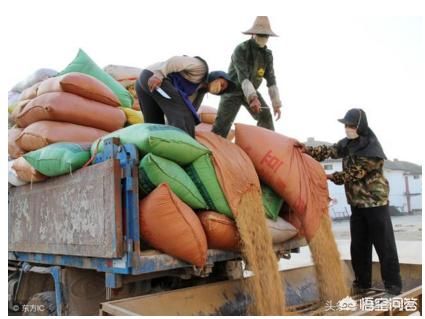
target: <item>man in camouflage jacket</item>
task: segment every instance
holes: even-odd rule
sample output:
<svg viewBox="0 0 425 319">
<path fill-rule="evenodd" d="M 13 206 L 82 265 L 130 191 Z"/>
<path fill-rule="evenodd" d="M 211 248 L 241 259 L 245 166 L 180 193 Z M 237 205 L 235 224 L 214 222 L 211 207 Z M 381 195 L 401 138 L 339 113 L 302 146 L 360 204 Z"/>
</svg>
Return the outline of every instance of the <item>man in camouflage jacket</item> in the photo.
<svg viewBox="0 0 425 319">
<path fill-rule="evenodd" d="M 332 146 L 307 147 L 301 144 L 297 145 L 316 160 L 322 161 L 328 158 L 342 158 L 343 171 L 327 175 L 328 179 L 339 185 L 344 185 L 347 199 L 351 207 L 350 227 L 351 239 L 351 254 L 352 264 L 355 275 L 353 286 L 355 292 L 360 292 L 371 287 L 372 269 L 372 246 L 374 246 L 379 258 L 381 266 L 381 273 L 386 291 L 393 296 L 400 293 L 402 287 L 399 262 L 393 229 L 388 207 L 389 185 L 383 171 L 384 162 L 386 158 L 378 139 L 368 125 L 365 112 L 360 109 L 350 109 L 340 122 L 344 123 L 347 137 Z"/>
<path fill-rule="evenodd" d="M 231 61 L 228 72 L 230 79 L 237 84 L 237 89 L 229 93 L 223 94 L 220 101 L 217 117 L 212 130 L 216 134 L 226 137 L 237 114 L 241 105 L 244 105 L 256 121 L 258 126 L 274 130 L 273 119 L 269 107 L 259 92 L 257 91 L 263 80 L 266 79 L 269 95 L 272 102 L 274 113 L 279 120 L 281 113 L 281 103 L 277 86 L 274 72 L 272 51 L 267 48 L 265 44 L 270 36 L 278 36 L 271 30 L 268 18 L 264 16 L 259 16 L 256 20 L 253 27 L 244 33 L 253 35 L 252 38 L 238 45 L 232 55 Z"/>
</svg>

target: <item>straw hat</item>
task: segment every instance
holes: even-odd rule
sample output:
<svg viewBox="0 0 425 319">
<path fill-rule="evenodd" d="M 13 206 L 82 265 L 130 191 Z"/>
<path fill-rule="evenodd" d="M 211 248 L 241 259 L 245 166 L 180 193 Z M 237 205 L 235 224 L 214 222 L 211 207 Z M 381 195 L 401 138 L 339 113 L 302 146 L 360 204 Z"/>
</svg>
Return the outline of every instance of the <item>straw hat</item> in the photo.
<svg viewBox="0 0 425 319">
<path fill-rule="evenodd" d="M 244 32 L 241 33 L 246 34 L 255 34 L 262 35 L 275 36 L 279 36 L 271 30 L 270 22 L 267 16 L 257 16 L 257 17 L 252 27 L 248 30 Z"/>
</svg>

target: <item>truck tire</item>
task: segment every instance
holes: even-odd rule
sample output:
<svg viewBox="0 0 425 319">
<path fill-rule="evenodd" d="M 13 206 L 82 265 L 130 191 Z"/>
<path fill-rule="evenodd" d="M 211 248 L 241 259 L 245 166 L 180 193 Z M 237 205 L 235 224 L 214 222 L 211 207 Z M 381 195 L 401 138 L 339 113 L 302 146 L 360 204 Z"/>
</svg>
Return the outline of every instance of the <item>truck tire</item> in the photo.
<svg viewBox="0 0 425 319">
<path fill-rule="evenodd" d="M 25 316 L 56 316 L 56 300 L 54 291 L 44 291 L 46 292 L 37 293 L 32 296 L 29 300 L 27 305 L 22 310 L 22 314 Z"/>
</svg>

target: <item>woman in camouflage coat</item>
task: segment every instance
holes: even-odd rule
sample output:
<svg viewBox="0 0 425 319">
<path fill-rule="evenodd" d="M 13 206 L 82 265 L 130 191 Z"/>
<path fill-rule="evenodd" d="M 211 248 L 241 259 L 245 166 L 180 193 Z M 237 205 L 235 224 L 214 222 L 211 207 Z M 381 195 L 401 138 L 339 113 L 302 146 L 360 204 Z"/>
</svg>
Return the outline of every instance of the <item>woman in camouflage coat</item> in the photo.
<svg viewBox="0 0 425 319">
<path fill-rule="evenodd" d="M 329 180 L 338 185 L 344 185 L 347 199 L 351 207 L 350 227 L 351 237 L 351 251 L 352 265 L 355 275 L 353 286 L 355 291 L 362 291 L 371 287 L 372 269 L 372 245 L 374 246 L 380 261 L 382 278 L 387 292 L 393 295 L 399 294 L 402 288 L 399 263 L 394 234 L 388 207 L 389 185 L 383 173 L 384 161 L 386 157 L 376 136 L 369 127 L 365 112 L 360 109 L 351 109 L 346 114 L 344 118 L 339 120 L 345 127 L 347 137 L 332 146 L 307 147 L 302 144 L 297 145 L 307 153 L 317 160 L 322 161 L 328 158 L 343 158 L 343 171 L 327 175 Z"/>
</svg>

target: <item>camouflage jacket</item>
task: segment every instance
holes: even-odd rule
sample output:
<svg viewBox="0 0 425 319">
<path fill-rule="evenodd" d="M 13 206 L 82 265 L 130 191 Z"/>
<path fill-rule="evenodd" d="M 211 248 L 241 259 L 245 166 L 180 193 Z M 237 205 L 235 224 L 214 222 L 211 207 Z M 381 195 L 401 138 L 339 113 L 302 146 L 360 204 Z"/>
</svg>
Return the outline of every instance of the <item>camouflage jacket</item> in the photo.
<svg viewBox="0 0 425 319">
<path fill-rule="evenodd" d="M 266 79 L 268 87 L 275 85 L 276 82 L 273 65 L 273 58 L 272 51 L 266 47 L 260 48 L 256 43 L 254 39 L 250 39 L 238 45 L 233 52 L 228 72 L 229 76 L 232 81 L 236 83 L 239 89 L 241 88 L 241 83 L 247 78 L 257 90 L 261 84 L 264 77 Z"/>
<path fill-rule="evenodd" d="M 361 208 L 383 206 L 388 204 L 389 186 L 388 182 L 383 173 L 384 160 L 379 158 L 339 154 L 336 144 L 329 146 L 306 147 L 307 153 L 318 161 L 322 161 L 328 158 L 334 158 L 332 159 L 343 158 L 343 172 L 334 172 L 331 179 L 335 184 L 340 185 L 344 184 L 348 203 L 352 206 Z"/>
</svg>

